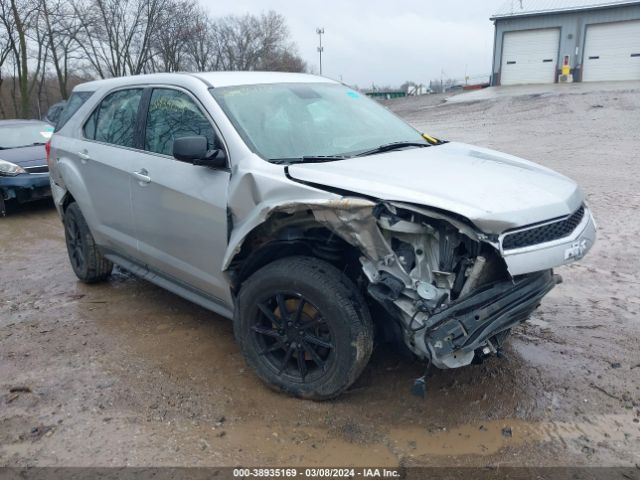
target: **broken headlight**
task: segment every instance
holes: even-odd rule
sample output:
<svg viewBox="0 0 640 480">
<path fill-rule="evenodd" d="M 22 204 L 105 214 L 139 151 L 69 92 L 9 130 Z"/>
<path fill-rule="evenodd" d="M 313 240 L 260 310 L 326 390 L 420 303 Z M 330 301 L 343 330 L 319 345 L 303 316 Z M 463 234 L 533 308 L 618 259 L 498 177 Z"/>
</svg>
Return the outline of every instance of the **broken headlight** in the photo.
<svg viewBox="0 0 640 480">
<path fill-rule="evenodd" d="M 15 176 L 19 174 L 26 173 L 26 171 L 20 166 L 4 160 L 0 160 L 0 176 Z"/>
</svg>

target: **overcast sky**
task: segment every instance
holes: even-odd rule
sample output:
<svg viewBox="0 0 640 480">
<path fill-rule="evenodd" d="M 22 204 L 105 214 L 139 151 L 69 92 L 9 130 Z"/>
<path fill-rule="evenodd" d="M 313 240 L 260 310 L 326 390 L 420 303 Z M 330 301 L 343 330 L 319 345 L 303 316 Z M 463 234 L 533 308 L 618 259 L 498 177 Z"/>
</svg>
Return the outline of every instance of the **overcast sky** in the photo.
<svg viewBox="0 0 640 480">
<path fill-rule="evenodd" d="M 224 2 L 217 0 L 201 0 L 214 15 L 254 13 L 272 9 L 286 16 L 292 36 L 298 47 L 299 53 L 308 63 L 309 67 L 317 72 L 318 63 L 316 26 L 325 27 L 323 63 L 323 74 L 364 88 L 372 84 L 398 86 L 406 80 L 428 84 L 430 79 L 439 78 L 442 69 L 447 77 L 463 80 L 466 68 L 468 75 L 489 75 L 491 70 L 491 56 L 493 45 L 493 23 L 488 19 L 506 0 L 314 0 L 236 0 Z"/>
</svg>

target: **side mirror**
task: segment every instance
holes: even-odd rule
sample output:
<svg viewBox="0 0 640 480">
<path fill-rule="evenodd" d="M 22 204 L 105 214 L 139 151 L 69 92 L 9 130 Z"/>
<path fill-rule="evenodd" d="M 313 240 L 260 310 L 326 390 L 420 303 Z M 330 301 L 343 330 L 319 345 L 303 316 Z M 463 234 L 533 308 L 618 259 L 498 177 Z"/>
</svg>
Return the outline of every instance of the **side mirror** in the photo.
<svg viewBox="0 0 640 480">
<path fill-rule="evenodd" d="M 196 165 L 220 168 L 226 166 L 226 153 L 221 149 L 207 150 L 208 141 L 206 137 L 202 136 L 192 136 L 190 137 L 183 137 L 174 139 L 173 148 L 173 155 L 176 160 Z"/>
</svg>

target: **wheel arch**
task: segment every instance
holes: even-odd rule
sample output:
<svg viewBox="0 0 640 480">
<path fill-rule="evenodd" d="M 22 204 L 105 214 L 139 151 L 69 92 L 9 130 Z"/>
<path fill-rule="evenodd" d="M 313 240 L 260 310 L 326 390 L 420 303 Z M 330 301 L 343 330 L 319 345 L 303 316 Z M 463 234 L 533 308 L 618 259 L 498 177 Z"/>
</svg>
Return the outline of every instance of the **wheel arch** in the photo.
<svg viewBox="0 0 640 480">
<path fill-rule="evenodd" d="M 357 261 L 361 253 L 356 246 L 351 245 L 316 219 L 311 210 L 304 209 L 292 213 L 276 212 L 248 233 L 230 262 L 226 272 L 230 280 L 232 290 L 236 295 L 242 285 L 252 274 L 269 264 L 287 257 L 306 256 L 321 259 L 341 269 L 357 285 L 361 270 Z"/>
<path fill-rule="evenodd" d="M 61 208 L 63 213 L 68 209 L 69 205 L 73 203 L 77 203 L 75 199 L 72 194 L 68 191 L 67 191 L 64 196 L 60 204 L 61 204 Z"/>
</svg>

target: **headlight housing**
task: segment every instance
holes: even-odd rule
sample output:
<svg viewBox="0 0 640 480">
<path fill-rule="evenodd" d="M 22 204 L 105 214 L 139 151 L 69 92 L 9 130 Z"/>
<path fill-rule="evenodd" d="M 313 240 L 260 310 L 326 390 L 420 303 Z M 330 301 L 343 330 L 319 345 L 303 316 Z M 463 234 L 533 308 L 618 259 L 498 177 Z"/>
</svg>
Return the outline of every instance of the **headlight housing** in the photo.
<svg viewBox="0 0 640 480">
<path fill-rule="evenodd" d="M 27 173 L 23 168 L 18 165 L 0 159 L 0 176 L 15 176 L 23 173 Z"/>
</svg>

